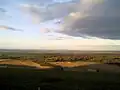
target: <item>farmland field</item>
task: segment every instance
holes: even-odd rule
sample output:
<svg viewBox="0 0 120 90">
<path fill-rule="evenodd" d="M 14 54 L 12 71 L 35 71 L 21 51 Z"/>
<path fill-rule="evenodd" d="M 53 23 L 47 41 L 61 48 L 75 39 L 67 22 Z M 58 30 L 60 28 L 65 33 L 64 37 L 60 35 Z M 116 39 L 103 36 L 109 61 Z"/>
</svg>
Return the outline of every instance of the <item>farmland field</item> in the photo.
<svg viewBox="0 0 120 90">
<path fill-rule="evenodd" d="M 119 52 L 99 53 L 92 53 L 86 52 L 82 53 L 57 53 L 59 52 L 53 53 L 43 53 L 24 52 L 20 51 L 18 52 L 8 51 L 10 52 L 5 52 L 1 51 L 0 54 L 0 89 L 3 90 L 36 90 L 40 87 L 41 90 L 120 90 L 120 64 L 119 66 L 120 58 L 120 54 Z"/>
</svg>

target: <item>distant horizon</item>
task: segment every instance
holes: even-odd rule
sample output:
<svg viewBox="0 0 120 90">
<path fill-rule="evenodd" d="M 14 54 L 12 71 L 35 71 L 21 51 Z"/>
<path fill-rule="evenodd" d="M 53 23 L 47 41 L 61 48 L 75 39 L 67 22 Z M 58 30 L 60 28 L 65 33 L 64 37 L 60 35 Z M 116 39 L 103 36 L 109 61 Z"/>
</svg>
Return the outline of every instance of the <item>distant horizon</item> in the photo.
<svg viewBox="0 0 120 90">
<path fill-rule="evenodd" d="M 120 52 L 120 50 L 74 50 L 70 49 L 72 50 L 68 49 L 19 49 L 15 48 L 17 49 L 0 49 L 1 52 L 1 50 L 5 50 L 5 51 L 7 50 L 10 51 L 8 50 L 12 51 L 13 50 L 18 51 L 16 50 L 20 51 L 18 50 L 22 51 L 26 51 L 24 50 L 29 51 L 74 51 L 85 52 L 83 51 L 88 52 L 86 51 L 91 52 L 100 52 L 98 51 L 103 52 L 115 52 L 113 51 L 118 52 Z"/>
<path fill-rule="evenodd" d="M 79 45 L 79 46 L 77 46 L 77 48 L 73 48 L 71 47 L 71 48 L 67 48 L 67 46 L 66 47 L 65 46 L 64 47 L 62 46 L 61 47 L 57 47 L 57 48 L 48 48 L 47 47 L 46 48 L 44 47 L 44 48 L 40 47 L 39 48 L 0 48 L 0 50 L 37 50 L 38 51 L 38 50 L 54 50 L 55 51 L 55 50 L 57 51 L 58 50 L 60 51 L 60 50 L 67 50 L 67 51 L 120 51 L 120 45 Z M 69 47 L 70 47 L 70 46 Z"/>
</svg>

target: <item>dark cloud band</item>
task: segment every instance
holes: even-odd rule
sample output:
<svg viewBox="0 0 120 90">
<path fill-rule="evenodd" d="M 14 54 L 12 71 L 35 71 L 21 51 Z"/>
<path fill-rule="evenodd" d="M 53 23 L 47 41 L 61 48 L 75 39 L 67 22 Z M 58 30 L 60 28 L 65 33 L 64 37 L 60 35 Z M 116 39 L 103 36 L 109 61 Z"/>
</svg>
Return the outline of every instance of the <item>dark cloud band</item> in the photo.
<svg viewBox="0 0 120 90">
<path fill-rule="evenodd" d="M 79 14 L 75 12 L 71 12 L 75 14 L 74 15 L 69 17 L 68 19 L 65 19 L 63 26 L 63 31 L 60 32 L 63 33 L 73 36 L 90 36 L 102 38 L 109 39 L 120 39 L 120 9 L 119 11 L 120 7 L 120 5 L 119 7 L 120 1 L 118 0 L 104 0 L 104 2 L 99 4 L 99 3 L 88 2 L 87 0 L 81 0 L 80 6 L 81 4 Z M 82 1 L 84 2 L 83 6 L 81 5 Z M 87 9 L 86 6 L 89 6 Z M 88 15 L 85 17 L 83 16 Z M 96 0 L 92 0 L 94 1 Z M 84 17 L 81 17 L 82 16 Z"/>
</svg>

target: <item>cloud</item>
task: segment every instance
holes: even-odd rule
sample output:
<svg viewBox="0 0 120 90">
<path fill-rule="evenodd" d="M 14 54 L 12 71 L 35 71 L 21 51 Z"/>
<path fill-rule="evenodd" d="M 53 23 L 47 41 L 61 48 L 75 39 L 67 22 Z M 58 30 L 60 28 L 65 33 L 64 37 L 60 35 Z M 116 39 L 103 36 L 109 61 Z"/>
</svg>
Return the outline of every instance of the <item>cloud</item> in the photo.
<svg viewBox="0 0 120 90">
<path fill-rule="evenodd" d="M 7 11 L 3 8 L 0 8 L 0 12 L 5 12 Z"/>
<path fill-rule="evenodd" d="M 47 33 L 53 32 L 49 29 L 47 28 L 42 28 L 41 27 L 40 32 Z"/>
<path fill-rule="evenodd" d="M 0 7 L 0 20 L 5 19 L 8 15 L 7 14 L 7 10 L 4 8 Z"/>
<path fill-rule="evenodd" d="M 119 31 L 120 27 L 120 9 L 119 11 L 120 5 L 119 7 L 120 1 L 118 0 L 66 0 L 66 2 L 63 2 L 63 0 L 58 0 L 57 2 L 54 0 L 49 0 L 51 1 L 45 0 L 37 0 L 32 4 L 29 3 L 25 4 L 25 3 L 20 5 L 21 11 L 25 14 L 26 14 L 30 15 L 33 22 L 34 23 L 39 23 L 51 20 L 62 18 L 63 20 L 60 26 L 61 31 L 60 29 L 56 32 L 61 33 L 76 37 L 83 37 L 85 38 L 89 36 L 90 37 L 95 37 L 107 39 L 120 39 Z M 33 0 L 29 0 L 27 1 L 32 1 L 33 3 Z M 36 4 L 37 3 L 39 4 Z"/>
<path fill-rule="evenodd" d="M 54 0 L 23 0 L 26 1 L 28 3 L 38 4 L 41 5 L 50 4 L 54 2 Z"/>
<path fill-rule="evenodd" d="M 0 25 L 0 30 L 7 30 L 18 31 L 22 31 L 24 30 L 14 28 L 12 27 L 7 26 L 3 25 Z"/>
<path fill-rule="evenodd" d="M 31 16 L 33 21 L 36 20 L 34 21 L 39 20 L 37 21 L 38 23 L 42 22 L 55 19 L 60 18 L 62 18 L 66 16 L 71 12 L 74 11 L 74 7 L 76 3 L 72 1 L 70 2 L 65 2 L 61 3 L 55 2 L 54 3 L 42 6 L 41 6 L 38 4 L 21 4 L 20 7 L 21 11 L 25 14 L 27 14 Z M 77 1 L 79 0 L 75 0 Z"/>
<path fill-rule="evenodd" d="M 15 0 L 0 0 L 0 20 L 9 21 L 7 20 L 13 16 L 10 15 L 11 11 L 10 10 L 12 6 L 13 8 L 15 5 Z M 11 9 L 13 10 L 14 8 Z M 14 3 L 13 4 L 13 2 L 14 2 Z M 16 5 L 17 5 L 17 4 L 16 3 Z M 9 7 L 9 8 L 8 9 L 8 7 Z"/>
<path fill-rule="evenodd" d="M 47 34 L 48 40 L 66 40 L 75 39 L 71 36 L 66 35 L 62 34 L 56 33 L 52 32 L 54 33 L 49 33 Z"/>
<path fill-rule="evenodd" d="M 99 0 L 81 0 L 80 3 L 77 4 L 76 7 L 75 6 L 77 12 L 71 12 L 68 16 L 64 18 L 64 24 L 61 26 L 63 30 L 59 32 L 61 33 L 64 33 L 73 36 L 90 36 L 102 38 L 107 39 L 120 39 L 120 9 L 120 5 L 119 7 L 120 1 L 118 0 L 104 0 L 101 2 L 96 2 Z"/>
</svg>

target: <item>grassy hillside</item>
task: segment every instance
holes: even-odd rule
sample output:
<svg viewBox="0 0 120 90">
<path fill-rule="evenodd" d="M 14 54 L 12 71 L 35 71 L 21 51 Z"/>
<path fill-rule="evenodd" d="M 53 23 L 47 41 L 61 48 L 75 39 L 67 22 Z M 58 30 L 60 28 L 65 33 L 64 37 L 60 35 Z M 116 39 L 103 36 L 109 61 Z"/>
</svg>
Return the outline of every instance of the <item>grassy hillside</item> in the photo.
<svg viewBox="0 0 120 90">
<path fill-rule="evenodd" d="M 79 87 L 80 89 L 85 90 L 119 90 L 120 88 L 120 74 L 118 73 L 104 73 L 86 72 L 80 72 L 64 71 L 48 70 L 44 70 L 26 69 L 19 69 L 11 68 L 13 69 L 7 68 L 9 69 L 4 68 L 0 68 L 0 89 L 3 90 L 37 90 L 39 86 L 40 88 L 41 86 L 41 90 L 78 90 Z"/>
</svg>

